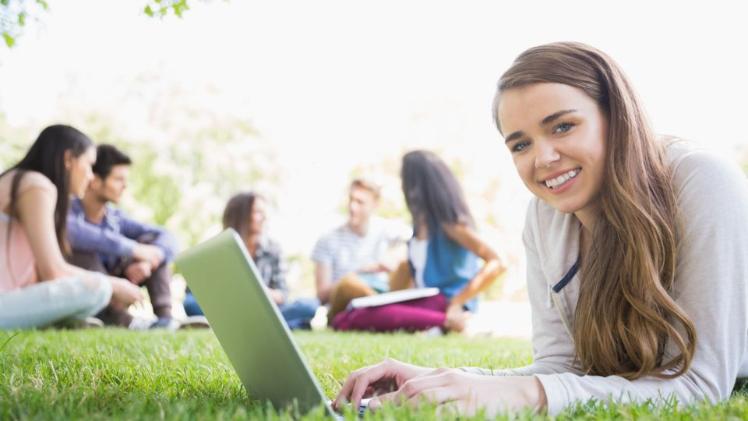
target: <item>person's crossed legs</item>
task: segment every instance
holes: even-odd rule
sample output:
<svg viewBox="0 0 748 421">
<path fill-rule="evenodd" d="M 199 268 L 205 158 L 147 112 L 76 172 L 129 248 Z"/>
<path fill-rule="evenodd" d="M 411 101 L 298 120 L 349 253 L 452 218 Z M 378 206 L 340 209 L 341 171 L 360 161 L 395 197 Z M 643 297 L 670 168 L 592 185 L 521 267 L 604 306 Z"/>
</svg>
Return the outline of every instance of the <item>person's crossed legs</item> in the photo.
<svg viewBox="0 0 748 421">
<path fill-rule="evenodd" d="M 166 264 L 162 263 L 142 284 L 147 287 L 154 313 L 159 319 L 158 323 L 163 320 L 165 324 L 172 319 L 172 311 L 170 281 L 170 272 Z M 122 276 L 126 267 L 125 263 L 110 273 L 104 266 L 96 253 L 74 252 L 69 259 L 70 263 L 84 269 L 114 276 Z M 112 302 L 96 315 L 106 324 L 127 327 L 131 325 L 133 317 L 124 307 Z"/>
</svg>

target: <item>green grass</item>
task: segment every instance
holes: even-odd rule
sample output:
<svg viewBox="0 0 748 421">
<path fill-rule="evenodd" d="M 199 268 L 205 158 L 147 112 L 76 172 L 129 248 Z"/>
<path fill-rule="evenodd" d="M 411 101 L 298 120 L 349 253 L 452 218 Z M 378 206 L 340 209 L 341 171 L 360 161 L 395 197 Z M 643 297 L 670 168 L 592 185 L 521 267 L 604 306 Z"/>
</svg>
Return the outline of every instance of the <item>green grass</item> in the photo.
<svg viewBox="0 0 748 421">
<path fill-rule="evenodd" d="M 275 411 L 265 403 L 249 399 L 214 336 L 210 331 L 166 332 L 132 332 L 116 329 L 75 331 L 0 332 L 0 419 L 280 419 L 297 418 L 292 411 Z M 530 361 L 530 346 L 526 341 L 490 339 L 469 339 L 457 336 L 433 337 L 406 335 L 343 334 L 328 332 L 301 332 L 296 338 L 326 393 L 333 397 L 349 371 L 376 362 L 387 356 L 427 366 L 456 366 L 473 365 L 494 368 L 524 365 Z M 748 401 L 744 393 L 737 393 L 729 401 L 715 406 L 703 405 L 680 409 L 673 405 L 657 406 L 643 404 L 634 406 L 587 404 L 568 411 L 558 418 L 611 419 L 748 419 Z M 387 408 L 368 418 L 385 419 L 436 419 L 433 406 L 416 410 L 405 408 Z M 325 419 L 321 409 L 302 419 Z M 531 418 L 530 413 L 516 415 L 521 419 Z"/>
</svg>

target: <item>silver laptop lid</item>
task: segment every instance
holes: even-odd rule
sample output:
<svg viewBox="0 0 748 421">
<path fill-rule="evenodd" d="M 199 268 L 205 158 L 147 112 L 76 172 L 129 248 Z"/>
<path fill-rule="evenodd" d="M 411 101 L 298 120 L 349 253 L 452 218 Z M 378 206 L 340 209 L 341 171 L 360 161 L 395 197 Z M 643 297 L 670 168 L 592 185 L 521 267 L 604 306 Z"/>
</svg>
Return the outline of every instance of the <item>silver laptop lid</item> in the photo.
<svg viewBox="0 0 748 421">
<path fill-rule="evenodd" d="M 276 409 L 284 409 L 296 403 L 303 414 L 324 403 L 329 414 L 333 413 L 316 379 L 306 364 L 277 308 L 272 302 L 260 278 L 257 270 L 242 241 L 234 230 L 228 229 L 217 236 L 186 251 L 176 259 L 177 270 L 183 275 L 210 323 L 214 332 L 251 398 L 271 401 Z"/>
</svg>

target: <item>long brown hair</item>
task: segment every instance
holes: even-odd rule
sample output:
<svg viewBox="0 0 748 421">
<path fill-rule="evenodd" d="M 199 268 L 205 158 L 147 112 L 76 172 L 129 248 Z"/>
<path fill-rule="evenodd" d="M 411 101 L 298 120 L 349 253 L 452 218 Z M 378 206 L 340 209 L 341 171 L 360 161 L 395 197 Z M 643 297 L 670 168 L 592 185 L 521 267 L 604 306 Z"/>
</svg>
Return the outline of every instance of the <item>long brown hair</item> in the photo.
<svg viewBox="0 0 748 421">
<path fill-rule="evenodd" d="M 493 106 L 495 119 L 498 127 L 497 109 L 502 91 L 537 83 L 560 83 L 578 88 L 594 99 L 608 119 L 604 180 L 599 195 L 601 214 L 592 232 L 592 245 L 582 264 L 580 294 L 576 308 L 573 332 L 577 359 L 583 370 L 593 375 L 618 375 L 630 379 L 651 375 L 663 378 L 676 377 L 686 372 L 693 358 L 696 336 L 694 324 L 669 294 L 673 287 L 678 243 L 677 207 L 663 145 L 656 140 L 632 87 L 617 64 L 603 52 L 580 43 L 553 43 L 532 48 L 522 53 L 501 77 Z M 670 340 L 680 353 L 664 362 L 665 343 Z M 677 324 L 685 330 L 685 337 L 676 329 Z"/>
<path fill-rule="evenodd" d="M 249 191 L 238 193 L 230 198 L 225 207 L 222 220 L 224 229 L 232 228 L 236 231 L 245 242 L 249 238 L 252 227 L 251 224 L 251 216 L 255 203 L 258 198 L 262 200 L 262 196 L 257 193 Z"/>
<path fill-rule="evenodd" d="M 73 157 L 79 157 L 92 147 L 93 143 L 88 136 L 73 127 L 65 125 L 52 125 L 42 131 L 25 156 L 16 164 L 4 172 L 0 176 L 15 170 L 11 184 L 9 206 L 10 218 L 18 218 L 17 202 L 18 190 L 22 179 L 27 171 L 35 171 L 44 175 L 56 186 L 57 196 L 54 214 L 55 232 L 58 244 L 63 254 L 69 255 L 70 249 L 66 232 L 67 217 L 70 201 L 69 172 L 65 167 L 64 161 L 66 152 L 70 151 Z M 7 235 L 10 237 L 10 227 Z"/>
</svg>

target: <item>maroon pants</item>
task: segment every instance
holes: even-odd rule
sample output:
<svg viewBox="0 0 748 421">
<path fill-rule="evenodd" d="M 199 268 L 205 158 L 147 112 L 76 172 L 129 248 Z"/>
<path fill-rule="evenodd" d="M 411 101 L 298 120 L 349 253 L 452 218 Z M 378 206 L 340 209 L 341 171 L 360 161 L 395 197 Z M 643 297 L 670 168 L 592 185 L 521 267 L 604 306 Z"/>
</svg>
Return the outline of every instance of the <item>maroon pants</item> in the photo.
<svg viewBox="0 0 748 421">
<path fill-rule="evenodd" d="M 170 318 L 172 317 L 170 282 L 171 274 L 166 264 L 161 264 L 143 283 L 148 291 L 153 310 L 156 316 Z M 98 257 L 95 253 L 90 253 L 74 252 L 69 263 L 87 270 L 94 271 L 114 276 L 124 277 L 123 273 L 125 266 L 111 273 L 107 271 Z M 124 309 L 119 308 L 110 304 L 106 307 L 96 316 L 106 324 L 128 327 L 133 317 Z"/>
<path fill-rule="evenodd" d="M 448 300 L 444 295 L 440 294 L 435 296 L 399 303 L 390 304 L 381 306 L 347 310 L 336 315 L 332 323 L 332 327 L 337 330 L 361 330 L 383 332 L 402 330 L 411 331 L 426 330 L 435 326 L 442 327 L 445 321 Z"/>
</svg>

